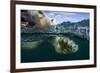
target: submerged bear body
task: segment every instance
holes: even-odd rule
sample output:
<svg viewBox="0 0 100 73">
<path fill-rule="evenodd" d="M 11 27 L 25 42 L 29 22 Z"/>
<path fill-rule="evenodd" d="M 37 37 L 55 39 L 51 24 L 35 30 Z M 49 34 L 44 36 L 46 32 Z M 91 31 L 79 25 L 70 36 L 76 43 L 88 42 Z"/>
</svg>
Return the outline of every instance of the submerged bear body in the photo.
<svg viewBox="0 0 100 73">
<path fill-rule="evenodd" d="M 54 48 L 55 52 L 59 53 L 60 54 L 65 54 L 74 53 L 78 51 L 78 49 L 79 49 L 77 44 L 73 41 L 66 37 L 62 36 L 57 36 L 55 37 L 49 38 L 45 40 L 41 40 L 43 39 L 36 41 L 26 42 L 22 42 L 21 46 L 22 44 L 22 48 L 33 49 L 37 48 L 38 47 L 43 43 L 45 42 L 46 43 L 52 44 L 52 45 Z M 46 44 L 42 45 L 43 46 Z"/>
</svg>

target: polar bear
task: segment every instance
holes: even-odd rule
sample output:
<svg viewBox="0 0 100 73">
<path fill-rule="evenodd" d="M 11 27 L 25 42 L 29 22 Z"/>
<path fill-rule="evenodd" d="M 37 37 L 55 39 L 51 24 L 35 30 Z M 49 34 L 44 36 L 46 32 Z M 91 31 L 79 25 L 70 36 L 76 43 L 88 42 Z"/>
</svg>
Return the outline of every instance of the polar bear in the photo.
<svg viewBox="0 0 100 73">
<path fill-rule="evenodd" d="M 55 52 L 59 53 L 59 54 L 71 54 L 71 53 L 74 53 L 77 52 L 79 49 L 78 45 L 72 40 L 67 37 L 64 36 L 56 36 L 56 37 L 48 38 L 48 40 L 47 39 L 46 40 L 43 40 L 42 39 L 37 41 L 31 41 L 31 42 L 23 42 L 21 43 L 21 46 L 24 49 L 25 48 L 25 49 L 35 49 L 35 48 L 45 45 L 45 44 L 42 44 L 43 43 L 45 42 L 53 45 L 52 46 L 54 47 Z M 41 44 L 42 44 L 42 45 Z"/>
<path fill-rule="evenodd" d="M 50 25 L 54 24 L 54 19 L 49 19 L 48 15 L 47 17 L 45 13 L 42 12 L 44 11 L 36 10 L 37 11 L 30 10 L 26 10 L 25 12 L 25 10 L 21 12 L 21 26 L 24 27 L 33 27 L 33 25 L 35 29 L 38 30 L 47 30 Z"/>
<path fill-rule="evenodd" d="M 33 20 L 35 24 L 35 28 L 43 30 L 49 29 L 48 28 L 51 24 L 53 21 L 54 20 L 51 20 L 47 17 L 49 16 L 47 16 L 41 11 L 28 11 L 29 14 L 34 17 L 34 20 Z"/>
</svg>

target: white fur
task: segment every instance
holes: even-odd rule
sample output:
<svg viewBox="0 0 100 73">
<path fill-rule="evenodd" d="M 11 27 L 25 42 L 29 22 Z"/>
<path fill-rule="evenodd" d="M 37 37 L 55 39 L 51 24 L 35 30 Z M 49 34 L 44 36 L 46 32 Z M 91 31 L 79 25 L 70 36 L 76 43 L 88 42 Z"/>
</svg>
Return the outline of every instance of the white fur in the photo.
<svg viewBox="0 0 100 73">
<path fill-rule="evenodd" d="M 38 11 L 29 11 L 29 12 L 33 17 L 34 15 L 36 26 L 36 28 L 45 29 L 51 24 L 51 22 L 47 16 L 45 15 L 40 14 Z"/>
</svg>

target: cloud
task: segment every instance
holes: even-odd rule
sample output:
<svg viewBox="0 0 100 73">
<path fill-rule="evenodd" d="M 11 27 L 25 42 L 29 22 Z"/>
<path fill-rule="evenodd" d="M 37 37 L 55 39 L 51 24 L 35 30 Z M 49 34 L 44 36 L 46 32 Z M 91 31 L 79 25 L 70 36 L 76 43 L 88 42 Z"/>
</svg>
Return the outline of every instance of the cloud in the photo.
<svg viewBox="0 0 100 73">
<path fill-rule="evenodd" d="M 57 22 L 58 24 L 66 21 L 76 22 L 80 21 L 84 19 L 88 19 L 89 17 L 89 13 L 77 12 L 68 12 L 54 11 L 44 11 L 45 14 L 50 18 L 54 18 Z"/>
</svg>

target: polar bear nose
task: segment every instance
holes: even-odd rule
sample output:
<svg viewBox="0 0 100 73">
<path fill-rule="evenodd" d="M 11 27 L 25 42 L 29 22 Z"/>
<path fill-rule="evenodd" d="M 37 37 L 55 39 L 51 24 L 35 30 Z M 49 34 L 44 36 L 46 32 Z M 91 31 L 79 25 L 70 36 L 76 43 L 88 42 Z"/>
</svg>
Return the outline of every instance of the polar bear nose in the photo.
<svg viewBox="0 0 100 73">
<path fill-rule="evenodd" d="M 51 19 L 51 22 L 55 21 L 53 20 L 55 19 Z"/>
</svg>

